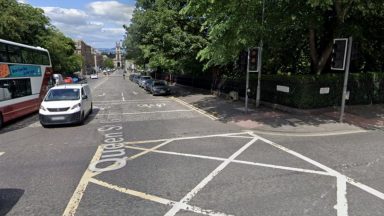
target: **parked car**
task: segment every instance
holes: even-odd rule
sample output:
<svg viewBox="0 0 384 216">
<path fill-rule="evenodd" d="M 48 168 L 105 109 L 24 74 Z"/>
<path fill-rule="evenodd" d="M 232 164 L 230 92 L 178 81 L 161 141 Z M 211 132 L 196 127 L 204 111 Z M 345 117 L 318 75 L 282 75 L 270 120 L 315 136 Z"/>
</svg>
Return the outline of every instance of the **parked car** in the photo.
<svg viewBox="0 0 384 216">
<path fill-rule="evenodd" d="M 144 83 L 147 79 L 148 80 L 152 78 L 149 76 L 141 76 L 139 81 L 138 84 L 139 86 L 143 88 L 144 87 Z"/>
<path fill-rule="evenodd" d="M 139 80 L 141 76 L 142 75 L 136 75 L 133 79 L 133 80 L 137 85 L 139 81 Z"/>
<path fill-rule="evenodd" d="M 153 79 L 148 79 L 150 80 L 146 80 L 143 85 L 143 87 L 146 91 L 150 92 L 151 90 L 151 86 L 154 81 Z"/>
<path fill-rule="evenodd" d="M 171 92 L 170 88 L 165 80 L 157 80 L 153 82 L 152 81 L 151 89 L 151 93 L 154 95 L 167 95 L 171 93 Z"/>
<path fill-rule="evenodd" d="M 91 113 L 93 108 L 92 101 L 92 96 L 90 88 L 87 84 L 64 84 L 53 87 L 49 90 L 41 104 L 39 111 L 39 119 L 42 126 L 45 127 L 49 125 L 62 124 L 70 124 L 75 123 L 82 124 L 87 116 Z"/>
<path fill-rule="evenodd" d="M 98 74 L 96 73 L 92 74 L 90 76 L 91 79 L 98 79 Z"/>
</svg>

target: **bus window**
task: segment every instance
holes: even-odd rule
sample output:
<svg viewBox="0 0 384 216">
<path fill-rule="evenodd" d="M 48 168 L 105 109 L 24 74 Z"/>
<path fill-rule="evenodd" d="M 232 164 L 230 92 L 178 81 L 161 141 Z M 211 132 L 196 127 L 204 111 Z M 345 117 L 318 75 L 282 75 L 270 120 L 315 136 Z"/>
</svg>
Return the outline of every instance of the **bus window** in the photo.
<svg viewBox="0 0 384 216">
<path fill-rule="evenodd" d="M 31 85 L 30 79 L 8 79 L 4 80 L 0 80 L 0 86 L 2 93 L 0 93 L 1 95 L 3 92 L 3 97 L 0 96 L 1 99 L 4 100 L 21 97 L 28 96 L 32 94 Z"/>
<path fill-rule="evenodd" d="M 20 47 L 15 46 L 11 45 L 8 45 L 8 49 L 9 59 L 11 63 L 20 63 L 22 62 L 20 50 Z"/>
<path fill-rule="evenodd" d="M 0 62 L 7 62 L 9 61 L 8 57 L 7 48 L 6 44 L 0 43 Z"/>
</svg>

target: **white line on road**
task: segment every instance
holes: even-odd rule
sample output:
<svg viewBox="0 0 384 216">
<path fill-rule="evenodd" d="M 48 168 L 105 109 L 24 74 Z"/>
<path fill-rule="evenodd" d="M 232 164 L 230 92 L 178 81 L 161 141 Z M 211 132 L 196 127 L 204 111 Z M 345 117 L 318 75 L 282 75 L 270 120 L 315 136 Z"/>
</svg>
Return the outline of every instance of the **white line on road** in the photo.
<svg viewBox="0 0 384 216">
<path fill-rule="evenodd" d="M 150 101 L 148 102 L 155 101 L 173 101 L 169 99 L 136 99 L 134 100 L 125 100 L 124 103 L 134 103 L 143 102 Z M 123 103 L 122 100 L 113 100 L 109 101 L 93 101 L 93 103 L 107 103 L 105 104 L 114 103 Z"/>
<path fill-rule="evenodd" d="M 180 209 L 200 214 L 214 216 L 227 216 L 227 214 L 222 213 L 218 212 L 214 212 L 213 210 L 202 209 L 199 207 L 189 205 L 181 203 L 180 203 L 156 196 L 141 192 L 129 189 L 114 185 L 98 180 L 92 177 L 89 181 L 100 186 L 110 189 L 115 190 L 122 193 L 137 197 L 154 202 L 162 204 L 169 206 L 179 205 Z"/>
<path fill-rule="evenodd" d="M 348 214 L 348 204 L 346 194 L 347 196 L 347 180 L 345 176 L 337 176 L 337 203 L 336 207 L 337 211 L 337 216 L 347 216 Z"/>
<path fill-rule="evenodd" d="M 312 170 L 283 166 L 268 164 L 254 162 L 238 160 L 234 160 L 231 162 L 236 163 L 250 165 L 255 166 L 266 167 L 276 169 L 286 170 L 290 171 L 306 173 L 324 175 L 329 176 L 333 176 L 327 172 Z M 227 158 L 216 157 L 201 155 L 192 154 L 175 152 L 169 151 L 165 151 L 153 149 L 149 149 L 140 147 L 126 145 L 125 148 L 144 151 L 149 152 L 164 154 L 181 156 L 206 159 L 212 160 L 223 161 L 227 160 L 225 159 Z"/>
<path fill-rule="evenodd" d="M 251 141 L 246 144 L 233 154 L 227 159 L 222 163 L 213 171 L 205 178 L 191 191 L 180 200 L 180 202 L 175 204 L 165 215 L 166 216 L 173 216 L 179 212 L 182 208 L 180 203 L 186 204 L 201 190 L 216 176 L 228 165 L 239 155 L 243 152 L 254 143 L 259 139 L 255 136 Z"/>
<path fill-rule="evenodd" d="M 122 99 L 123 103 L 125 100 L 123 92 L 121 93 Z"/>
<path fill-rule="evenodd" d="M 168 140 L 150 149 L 144 150 L 144 151 L 137 154 L 128 158 L 131 160 L 132 160 L 144 155 L 153 151 L 163 146 L 168 144 L 169 143 L 173 141 L 172 139 L 170 140 Z"/>
<path fill-rule="evenodd" d="M 134 91 L 132 92 L 134 95 L 138 95 L 138 93 Z"/>
<path fill-rule="evenodd" d="M 98 83 L 97 85 L 92 88 L 92 92 L 93 91 L 97 88 L 108 80 L 109 80 L 108 76 L 107 78 Z"/>
<path fill-rule="evenodd" d="M 108 115 L 108 116 L 113 115 L 132 115 L 149 114 L 164 113 L 181 112 L 190 112 L 194 110 L 167 110 L 165 111 L 161 111 L 145 112 L 141 112 L 125 113 L 116 113 L 100 114 L 95 114 L 90 116 L 97 116 L 95 115 L 99 116 Z"/>
<path fill-rule="evenodd" d="M 6 152 L 0 152 L 0 156 L 1 156 Z"/>
</svg>

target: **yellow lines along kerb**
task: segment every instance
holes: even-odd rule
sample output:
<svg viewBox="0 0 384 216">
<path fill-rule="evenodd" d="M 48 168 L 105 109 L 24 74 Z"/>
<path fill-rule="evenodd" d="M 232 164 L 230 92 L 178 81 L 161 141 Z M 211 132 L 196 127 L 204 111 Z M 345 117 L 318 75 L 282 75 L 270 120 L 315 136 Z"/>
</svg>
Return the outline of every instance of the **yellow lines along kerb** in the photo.
<svg viewBox="0 0 384 216">
<path fill-rule="evenodd" d="M 87 169 L 83 175 L 79 183 L 66 208 L 63 214 L 63 216 L 71 216 L 75 215 L 77 209 L 88 184 L 90 179 L 98 173 L 91 172 L 91 171 Z M 100 158 L 102 154 L 103 147 L 99 146 L 95 154 L 90 163 L 91 164 L 100 159 Z"/>
<path fill-rule="evenodd" d="M 196 107 L 180 99 L 174 97 L 170 97 L 170 98 L 179 103 L 203 115 L 213 120 L 217 120 L 220 119 L 216 117 L 203 110 Z"/>
</svg>

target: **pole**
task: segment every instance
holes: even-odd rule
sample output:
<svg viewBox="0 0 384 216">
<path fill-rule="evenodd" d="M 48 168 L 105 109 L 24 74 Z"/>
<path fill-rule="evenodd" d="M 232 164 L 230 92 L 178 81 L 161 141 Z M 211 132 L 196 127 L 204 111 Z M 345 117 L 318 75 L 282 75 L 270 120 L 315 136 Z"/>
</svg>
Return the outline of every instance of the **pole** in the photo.
<svg viewBox="0 0 384 216">
<path fill-rule="evenodd" d="M 247 114 L 248 110 L 248 97 L 249 81 L 249 57 L 250 59 L 249 54 L 250 50 L 248 49 L 247 59 L 247 63 L 246 78 L 246 83 L 245 98 L 245 111 Z"/>
<path fill-rule="evenodd" d="M 259 62 L 258 66 L 259 67 L 258 69 L 258 77 L 257 84 L 256 101 L 256 107 L 259 107 L 260 103 L 260 95 L 261 87 L 260 89 L 261 82 L 261 78 L 262 58 L 263 42 L 261 39 L 260 45 L 258 59 L 259 57 L 258 62 Z"/>
<path fill-rule="evenodd" d="M 263 45 L 263 41 L 261 38 L 260 44 L 258 60 L 258 79 L 257 83 L 256 100 L 256 107 L 259 107 L 260 103 L 261 80 L 262 64 L 262 55 Z M 263 0 L 262 11 L 262 20 L 261 24 L 263 28 L 264 21 L 265 5 L 265 0 Z"/>
<path fill-rule="evenodd" d="M 340 118 L 339 120 L 341 124 L 343 121 L 345 107 L 345 103 L 347 90 L 348 79 L 350 63 L 351 54 L 352 44 L 352 37 L 349 37 L 348 39 L 348 43 L 346 67 L 344 79 L 343 89 L 342 96 L 341 107 Z"/>
</svg>

